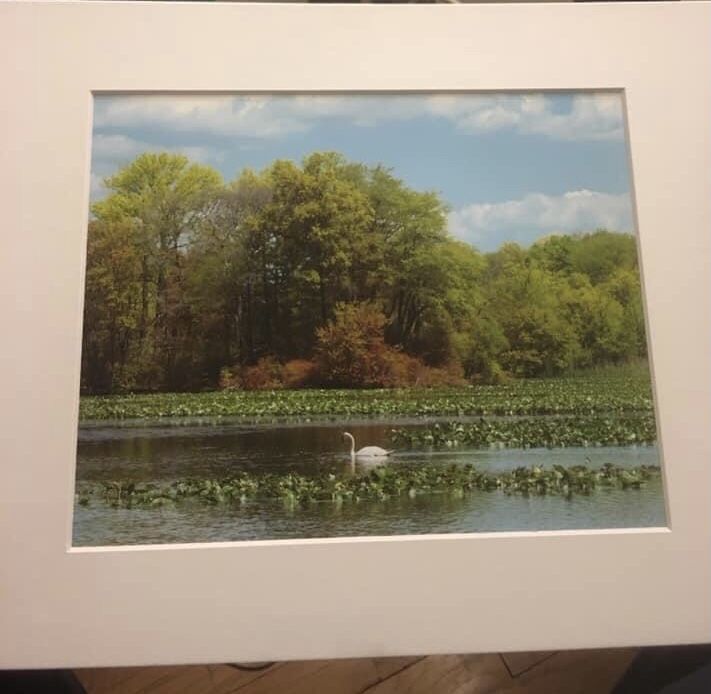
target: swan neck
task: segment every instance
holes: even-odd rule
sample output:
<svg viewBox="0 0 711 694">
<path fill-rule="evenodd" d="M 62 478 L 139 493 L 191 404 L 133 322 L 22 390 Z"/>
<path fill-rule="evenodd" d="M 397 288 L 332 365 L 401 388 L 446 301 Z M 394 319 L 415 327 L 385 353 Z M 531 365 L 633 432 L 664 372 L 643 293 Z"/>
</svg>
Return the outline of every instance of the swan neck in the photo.
<svg viewBox="0 0 711 694">
<path fill-rule="evenodd" d="M 354 438 L 352 434 L 346 432 L 345 435 L 350 441 L 350 453 L 352 457 L 355 453 L 355 442 Z"/>
</svg>

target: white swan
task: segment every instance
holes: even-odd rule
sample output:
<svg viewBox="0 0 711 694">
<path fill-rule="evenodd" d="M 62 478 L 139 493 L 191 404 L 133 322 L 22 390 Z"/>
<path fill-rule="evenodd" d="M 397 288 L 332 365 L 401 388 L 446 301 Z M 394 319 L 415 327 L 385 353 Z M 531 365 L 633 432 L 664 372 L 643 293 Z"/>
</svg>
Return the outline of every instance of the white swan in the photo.
<svg viewBox="0 0 711 694">
<path fill-rule="evenodd" d="M 386 450 L 377 446 L 367 446 L 362 448 L 357 451 L 355 449 L 355 441 L 353 435 L 348 432 L 343 432 L 343 438 L 349 439 L 351 447 L 350 454 L 352 458 L 366 458 L 370 459 L 381 458 L 387 458 L 394 451 L 390 450 Z"/>
</svg>

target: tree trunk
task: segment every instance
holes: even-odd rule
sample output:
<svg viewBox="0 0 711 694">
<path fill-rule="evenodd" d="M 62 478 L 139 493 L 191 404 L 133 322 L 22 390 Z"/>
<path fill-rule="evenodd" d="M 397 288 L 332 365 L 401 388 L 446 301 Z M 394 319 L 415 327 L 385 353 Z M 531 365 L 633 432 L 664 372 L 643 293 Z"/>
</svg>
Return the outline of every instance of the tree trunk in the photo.
<svg viewBox="0 0 711 694">
<path fill-rule="evenodd" d="M 322 325 L 326 325 L 328 316 L 327 312 L 326 299 L 326 289 L 324 280 L 323 275 L 323 271 L 319 271 L 319 295 L 320 299 L 321 315 Z"/>
</svg>

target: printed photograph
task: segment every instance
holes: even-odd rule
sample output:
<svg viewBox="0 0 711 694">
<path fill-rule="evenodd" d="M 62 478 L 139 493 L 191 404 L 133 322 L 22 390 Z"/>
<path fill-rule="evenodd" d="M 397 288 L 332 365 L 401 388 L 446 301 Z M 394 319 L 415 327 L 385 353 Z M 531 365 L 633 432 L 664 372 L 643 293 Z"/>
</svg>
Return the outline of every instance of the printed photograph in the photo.
<svg viewBox="0 0 711 694">
<path fill-rule="evenodd" d="M 99 95 L 94 99 L 73 536 L 74 546 L 89 546 L 666 526 L 665 507 L 654 411 L 623 99 L 619 92 L 509 93 L 204 95 Z"/>
</svg>

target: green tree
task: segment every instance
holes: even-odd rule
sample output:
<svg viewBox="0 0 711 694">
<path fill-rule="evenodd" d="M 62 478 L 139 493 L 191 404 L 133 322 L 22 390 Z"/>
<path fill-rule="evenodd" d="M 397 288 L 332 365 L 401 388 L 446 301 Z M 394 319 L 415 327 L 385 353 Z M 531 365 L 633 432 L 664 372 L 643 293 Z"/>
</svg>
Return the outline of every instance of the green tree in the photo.
<svg viewBox="0 0 711 694">
<path fill-rule="evenodd" d="M 488 307 L 500 324 L 508 346 L 500 355 L 500 362 L 504 369 L 518 377 L 552 375 L 572 366 L 577 347 L 575 331 L 561 314 L 560 295 L 563 283 L 556 275 L 540 267 L 526 251 L 515 244 L 507 244 L 497 253 L 491 256 L 490 273 L 488 287 Z"/>
<path fill-rule="evenodd" d="M 213 201 L 191 240 L 186 259 L 186 293 L 196 325 L 195 347 L 202 365 L 203 378 L 213 382 L 223 365 L 238 363 L 254 363 L 259 355 L 269 351 L 262 338 L 263 314 L 269 310 L 267 300 L 270 294 L 269 280 L 264 277 L 265 264 L 269 267 L 263 246 L 265 235 L 258 228 L 258 215 L 272 199 L 272 186 L 265 176 L 246 170 L 234 182 L 214 196 Z"/>
<path fill-rule="evenodd" d="M 128 221 L 122 220 L 103 222 L 94 220 L 89 225 L 85 287 L 82 360 L 82 386 L 95 392 L 107 392 L 130 389 L 136 386 L 131 367 L 137 345 L 136 330 L 140 316 L 139 296 L 141 273 L 140 257 L 137 251 L 134 226 Z"/>
<path fill-rule="evenodd" d="M 110 195 L 93 206 L 88 240 L 82 380 L 85 391 L 198 389 L 217 385 L 221 372 L 254 376 L 255 382 L 274 382 L 271 371 L 295 371 L 283 383 L 310 383 L 314 357 L 327 384 L 368 386 L 407 383 L 456 382 L 462 371 L 471 381 L 490 382 L 505 378 L 546 376 L 572 369 L 625 361 L 646 356 L 645 322 L 634 237 L 601 229 L 588 234 L 547 236 L 525 249 L 511 242 L 486 255 L 447 234 L 447 204 L 434 192 L 413 190 L 386 168 L 350 161 L 335 152 L 314 152 L 299 163 L 279 159 L 260 171 L 244 170 L 227 186 L 216 171 L 175 154 L 143 154 L 106 180 Z"/>
<path fill-rule="evenodd" d="M 608 280 L 618 269 L 638 270 L 636 240 L 632 235 L 611 232 L 604 230 L 597 230 L 596 232 L 579 236 L 571 246 L 571 264 L 573 270 L 587 275 L 594 285 Z"/>
<path fill-rule="evenodd" d="M 164 387 L 169 388 L 181 387 L 186 372 L 185 347 L 193 323 L 183 300 L 185 249 L 208 210 L 214 194 L 222 188 L 221 176 L 209 167 L 191 163 L 185 156 L 163 153 L 145 153 L 107 179 L 104 184 L 111 192 L 107 198 L 95 204 L 91 211 L 99 222 L 129 224 L 133 230 L 134 246 L 140 260 L 139 312 L 137 330 L 146 378 L 138 377 L 138 388 Z"/>
<path fill-rule="evenodd" d="M 573 249 L 576 242 L 575 238 L 567 235 L 560 235 L 554 234 L 542 238 L 533 244 L 529 252 L 530 257 L 535 261 L 544 269 L 554 273 L 567 274 L 573 272 Z"/>
</svg>

